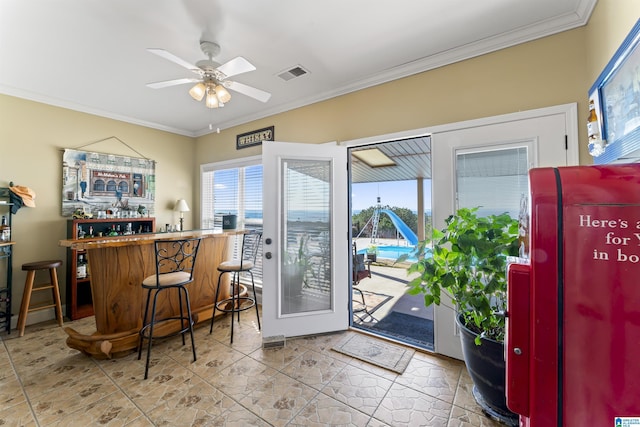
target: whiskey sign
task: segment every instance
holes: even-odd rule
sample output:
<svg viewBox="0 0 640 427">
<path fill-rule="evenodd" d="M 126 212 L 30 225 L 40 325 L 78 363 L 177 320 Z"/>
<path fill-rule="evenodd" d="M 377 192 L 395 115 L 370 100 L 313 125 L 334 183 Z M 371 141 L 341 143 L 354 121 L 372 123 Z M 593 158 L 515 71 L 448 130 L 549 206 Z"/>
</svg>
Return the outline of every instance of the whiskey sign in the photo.
<svg viewBox="0 0 640 427">
<path fill-rule="evenodd" d="M 236 139 L 236 143 L 237 149 L 245 148 L 261 144 L 264 140 L 270 141 L 274 141 L 274 125 L 269 127 L 237 135 Z"/>
</svg>

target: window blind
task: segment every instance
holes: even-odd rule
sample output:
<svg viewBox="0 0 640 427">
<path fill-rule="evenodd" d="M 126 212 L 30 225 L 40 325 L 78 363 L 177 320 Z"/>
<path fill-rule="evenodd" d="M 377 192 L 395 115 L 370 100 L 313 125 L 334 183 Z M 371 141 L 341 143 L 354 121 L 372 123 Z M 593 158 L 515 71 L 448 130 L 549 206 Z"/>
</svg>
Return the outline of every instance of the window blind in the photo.
<svg viewBox="0 0 640 427">
<path fill-rule="evenodd" d="M 524 146 L 476 152 L 465 152 L 456 154 L 456 172 L 457 208 L 467 208 L 480 207 L 478 214 L 482 216 L 507 213 L 514 218 L 518 217 L 522 194 L 528 194 L 528 171 L 529 167 L 528 152 L 528 147 Z"/>
</svg>

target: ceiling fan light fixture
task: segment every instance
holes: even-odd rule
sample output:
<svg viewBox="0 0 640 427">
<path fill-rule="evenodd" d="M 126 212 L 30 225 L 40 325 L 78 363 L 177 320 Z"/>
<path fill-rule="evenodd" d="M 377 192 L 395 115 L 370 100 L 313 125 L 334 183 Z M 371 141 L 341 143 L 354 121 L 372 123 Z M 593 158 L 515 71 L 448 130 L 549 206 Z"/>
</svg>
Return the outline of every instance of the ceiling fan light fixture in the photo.
<svg viewBox="0 0 640 427">
<path fill-rule="evenodd" d="M 231 97 L 231 95 L 224 86 L 220 85 L 215 86 L 215 90 L 218 100 L 222 103 L 226 103 L 230 101 Z"/>
<path fill-rule="evenodd" d="M 218 108 L 219 104 L 218 98 L 217 98 L 215 90 L 211 86 L 207 88 L 207 94 L 205 99 L 205 103 L 206 107 L 211 108 Z"/>
<path fill-rule="evenodd" d="M 201 101 L 206 93 L 206 89 L 205 85 L 201 82 L 193 86 L 189 91 L 190 96 L 195 100 L 197 101 Z"/>
</svg>

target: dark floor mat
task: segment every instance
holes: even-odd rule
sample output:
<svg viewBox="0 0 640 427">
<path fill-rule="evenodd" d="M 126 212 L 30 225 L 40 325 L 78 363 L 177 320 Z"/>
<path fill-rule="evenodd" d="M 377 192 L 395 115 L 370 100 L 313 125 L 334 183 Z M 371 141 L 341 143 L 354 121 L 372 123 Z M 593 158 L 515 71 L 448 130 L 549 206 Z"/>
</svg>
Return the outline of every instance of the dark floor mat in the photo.
<svg viewBox="0 0 640 427">
<path fill-rule="evenodd" d="M 428 350 L 434 350 L 434 342 L 433 321 L 429 319 L 419 318 L 406 314 L 392 311 L 379 321 L 375 323 L 360 325 L 363 327 L 371 330 L 375 333 L 378 332 L 383 335 L 406 342 Z"/>
</svg>

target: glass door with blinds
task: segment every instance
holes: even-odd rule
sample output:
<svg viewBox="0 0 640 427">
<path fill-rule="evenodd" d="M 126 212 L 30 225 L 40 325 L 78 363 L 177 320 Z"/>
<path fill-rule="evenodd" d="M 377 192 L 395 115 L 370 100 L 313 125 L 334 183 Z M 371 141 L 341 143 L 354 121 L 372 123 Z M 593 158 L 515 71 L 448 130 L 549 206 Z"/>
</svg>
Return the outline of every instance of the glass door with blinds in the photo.
<svg viewBox="0 0 640 427">
<path fill-rule="evenodd" d="M 433 184 L 433 227 L 440 229 L 444 226 L 446 218 L 458 208 L 479 207 L 479 215 L 507 213 L 517 218 L 523 194 L 528 195 L 528 170 L 533 167 L 567 165 L 571 157 L 577 159 L 577 145 L 568 143 L 567 134 L 573 134 L 574 130 L 569 131 L 569 125 L 576 121 L 576 110 L 571 106 L 560 106 L 528 112 L 490 118 L 457 124 L 450 129 L 432 133 Z M 442 305 L 434 307 L 435 352 L 462 360 L 459 334 L 455 322 L 455 312 L 451 300 L 444 296 Z"/>
<path fill-rule="evenodd" d="M 264 141 L 263 146 L 264 186 L 264 218 L 263 333 L 263 337 L 289 337 L 321 333 L 347 329 L 349 317 L 348 304 L 349 289 L 347 277 L 349 253 L 347 234 L 347 152 L 345 147 L 325 144 L 300 144 Z"/>
</svg>

